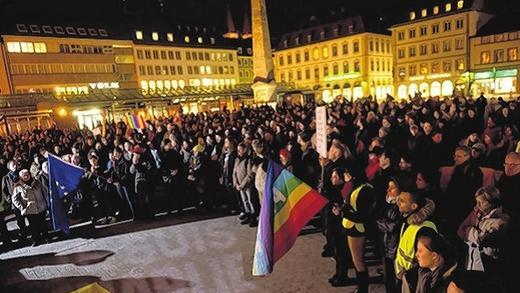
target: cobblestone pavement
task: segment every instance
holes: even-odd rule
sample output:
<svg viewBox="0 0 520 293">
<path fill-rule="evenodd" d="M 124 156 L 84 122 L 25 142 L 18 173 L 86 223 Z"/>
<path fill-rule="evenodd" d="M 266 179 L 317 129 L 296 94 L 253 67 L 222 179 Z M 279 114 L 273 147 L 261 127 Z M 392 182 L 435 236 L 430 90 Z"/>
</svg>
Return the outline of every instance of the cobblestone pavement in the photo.
<svg viewBox="0 0 520 293">
<path fill-rule="evenodd" d="M 334 261 L 330 258 L 321 258 L 320 253 L 325 239 L 320 233 L 300 236 L 292 250 L 276 264 L 273 274 L 267 277 L 257 278 L 251 276 L 251 269 L 256 229 L 240 225 L 235 217 L 223 217 L 208 220 L 106 235 L 96 238 L 77 238 L 35 247 L 26 247 L 0 255 L 0 292 L 54 292 L 59 293 L 68 292 L 94 282 L 97 282 L 114 293 L 151 292 L 157 293 L 180 292 L 347 292 L 347 288 L 331 288 L 327 281 L 334 271 Z M 370 292 L 384 292 L 382 284 L 372 284 Z M 381 266 L 371 266 L 370 271 L 371 276 L 377 275 L 376 269 Z M 140 223 L 128 223 L 129 227 Z"/>
</svg>

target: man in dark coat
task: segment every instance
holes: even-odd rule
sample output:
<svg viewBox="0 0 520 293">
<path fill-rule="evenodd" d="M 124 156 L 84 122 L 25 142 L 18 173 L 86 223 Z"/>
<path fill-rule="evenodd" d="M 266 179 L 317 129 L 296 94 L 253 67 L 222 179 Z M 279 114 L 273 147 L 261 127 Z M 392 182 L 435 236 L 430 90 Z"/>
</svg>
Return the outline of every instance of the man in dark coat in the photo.
<svg viewBox="0 0 520 293">
<path fill-rule="evenodd" d="M 341 167 L 343 168 L 348 164 L 344 156 L 345 148 L 341 143 L 333 143 L 330 148 L 328 154 L 328 158 L 320 158 L 320 165 L 324 168 L 323 172 L 321 193 L 331 201 L 323 208 L 323 215 L 326 239 L 327 241 L 323 248 L 322 257 L 332 257 L 334 254 L 334 230 L 332 225 L 335 217 L 332 212 L 331 195 L 334 194 L 334 187 L 330 179 L 334 170 Z"/>
<path fill-rule="evenodd" d="M 317 152 L 312 147 L 310 141 L 310 135 L 305 132 L 301 132 L 298 136 L 298 143 L 300 144 L 302 152 L 301 156 L 300 165 L 296 166 L 295 175 L 304 182 L 313 188 L 318 189 L 319 180 L 321 173 L 321 167 L 319 163 L 319 156 Z"/>
<path fill-rule="evenodd" d="M 15 207 L 12 203 L 12 197 L 14 193 L 14 187 L 15 183 L 19 180 L 18 172 L 20 171 L 20 164 L 16 161 L 12 160 L 7 163 L 7 167 L 9 171 L 2 179 L 2 195 L 6 203 L 10 208 L 16 217 L 17 224 L 19 228 L 20 232 L 19 237 L 21 241 L 25 241 L 28 234 L 28 229 L 25 223 L 25 216 L 21 215 L 20 210 Z"/>
<path fill-rule="evenodd" d="M 447 225 L 448 233 L 456 233 L 458 227 L 475 206 L 475 192 L 482 186 L 483 178 L 482 172 L 479 167 L 474 165 L 470 157 L 470 149 L 467 147 L 457 147 L 455 151 L 454 158 L 455 165 L 451 179 L 447 187 L 446 194 L 442 203 L 441 204 L 443 218 L 448 220 Z"/>
</svg>

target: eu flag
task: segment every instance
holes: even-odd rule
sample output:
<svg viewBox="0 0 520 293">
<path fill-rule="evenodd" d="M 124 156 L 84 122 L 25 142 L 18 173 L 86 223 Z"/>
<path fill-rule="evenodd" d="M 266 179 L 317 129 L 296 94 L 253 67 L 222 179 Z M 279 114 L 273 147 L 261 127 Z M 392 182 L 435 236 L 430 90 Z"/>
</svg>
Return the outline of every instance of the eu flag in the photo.
<svg viewBox="0 0 520 293">
<path fill-rule="evenodd" d="M 53 227 L 53 229 L 60 230 L 69 235 L 69 225 L 66 211 L 63 206 L 63 198 L 68 194 L 76 190 L 84 173 L 83 169 L 68 163 L 49 153 L 48 158 L 48 164 L 49 186 L 51 209 L 51 216 Z"/>
</svg>

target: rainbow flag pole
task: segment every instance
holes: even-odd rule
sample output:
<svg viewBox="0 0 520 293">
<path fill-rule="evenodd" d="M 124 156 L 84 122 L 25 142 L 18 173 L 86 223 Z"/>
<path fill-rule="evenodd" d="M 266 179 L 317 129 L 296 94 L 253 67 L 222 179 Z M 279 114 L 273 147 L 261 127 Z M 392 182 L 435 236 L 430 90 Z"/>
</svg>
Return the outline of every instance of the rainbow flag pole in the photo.
<svg viewBox="0 0 520 293">
<path fill-rule="evenodd" d="M 294 244 L 299 233 L 312 217 L 324 207 L 328 201 L 315 190 L 306 184 L 280 165 L 270 160 L 268 167 L 263 200 L 260 215 L 256 241 L 252 272 L 253 276 L 264 276 L 270 274 L 273 270 L 273 266 L 281 257 L 287 253 Z"/>
</svg>

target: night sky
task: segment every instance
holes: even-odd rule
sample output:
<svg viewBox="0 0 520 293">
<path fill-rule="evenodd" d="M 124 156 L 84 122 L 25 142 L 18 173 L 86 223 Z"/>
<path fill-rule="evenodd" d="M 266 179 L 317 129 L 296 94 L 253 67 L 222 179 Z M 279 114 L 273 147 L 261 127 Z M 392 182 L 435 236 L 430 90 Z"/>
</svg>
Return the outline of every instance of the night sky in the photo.
<svg viewBox="0 0 520 293">
<path fill-rule="evenodd" d="M 53 19 L 67 23 L 81 22 L 88 23 L 108 22 L 114 25 L 120 24 L 122 19 L 147 19 L 161 17 L 168 18 L 171 23 L 201 25 L 213 27 L 218 31 L 225 31 L 226 3 L 230 5 L 237 29 L 241 29 L 245 10 L 249 11 L 249 0 L 83 0 L 0 0 L 0 19 L 16 18 L 12 21 L 36 22 L 43 22 Z M 389 0 L 385 1 L 349 0 L 266 0 L 267 2 L 271 32 L 274 39 L 282 33 L 308 26 L 312 24 L 323 23 L 341 18 L 341 16 L 362 15 L 370 19 L 382 21 L 390 25 L 406 17 L 408 13 L 409 7 L 431 7 L 448 1 L 420 0 Z M 510 0 L 488 0 L 486 4 L 491 11 L 501 13 L 505 12 L 518 18 L 520 11 L 520 1 Z M 317 20 L 310 22 L 310 16 L 316 16 Z"/>
</svg>

